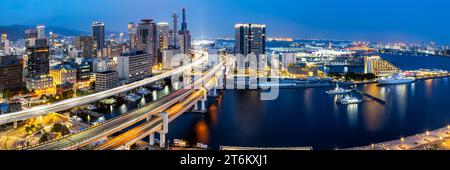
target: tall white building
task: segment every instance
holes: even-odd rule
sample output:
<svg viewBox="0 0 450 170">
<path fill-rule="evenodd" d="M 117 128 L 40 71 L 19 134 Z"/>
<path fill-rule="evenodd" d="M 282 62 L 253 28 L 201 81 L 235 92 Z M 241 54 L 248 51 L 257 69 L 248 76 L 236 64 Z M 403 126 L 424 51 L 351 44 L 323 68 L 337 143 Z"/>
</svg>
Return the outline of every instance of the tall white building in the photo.
<svg viewBox="0 0 450 170">
<path fill-rule="evenodd" d="M 37 28 L 37 38 L 45 38 L 45 26 L 43 25 L 39 25 L 35 28 Z"/>
<path fill-rule="evenodd" d="M 117 57 L 117 69 L 119 76 L 119 78 L 125 82 L 126 83 L 130 83 L 142 80 L 150 76 L 151 74 L 151 66 L 148 60 L 149 56 L 149 54 L 145 54 L 141 52 L 137 51 L 133 52 L 132 52 L 122 55 L 124 56 Z"/>
</svg>

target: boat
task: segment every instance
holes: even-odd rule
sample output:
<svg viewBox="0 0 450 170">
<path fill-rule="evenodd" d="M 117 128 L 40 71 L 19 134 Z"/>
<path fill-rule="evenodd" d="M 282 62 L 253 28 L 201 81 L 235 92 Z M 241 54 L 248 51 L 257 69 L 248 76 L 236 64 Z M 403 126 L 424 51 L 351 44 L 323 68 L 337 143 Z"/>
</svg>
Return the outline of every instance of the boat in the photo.
<svg viewBox="0 0 450 170">
<path fill-rule="evenodd" d="M 325 93 L 329 95 L 332 95 L 345 94 L 349 93 L 353 90 L 349 89 L 346 89 L 339 87 L 339 84 L 336 84 L 336 88 L 332 90 L 326 91 Z"/>
<path fill-rule="evenodd" d="M 156 83 L 151 86 L 153 89 L 160 90 L 164 89 L 164 87 L 162 83 Z"/>
<path fill-rule="evenodd" d="M 136 92 L 136 93 L 140 95 L 147 95 L 151 93 L 148 89 L 144 88 L 140 89 Z"/>
<path fill-rule="evenodd" d="M 406 77 L 402 74 L 394 74 L 394 75 L 387 77 L 378 79 L 377 81 L 379 85 L 399 84 L 403 84 L 410 83 L 415 81 L 415 78 L 410 77 Z"/>
<path fill-rule="evenodd" d="M 87 106 L 87 110 L 96 110 L 97 108 L 97 107 L 91 104 Z"/>
<path fill-rule="evenodd" d="M 363 100 L 359 98 L 350 96 L 351 95 L 345 95 L 345 96 L 340 98 L 338 101 L 338 103 L 346 105 L 353 104 L 357 104 L 362 102 Z"/>
<path fill-rule="evenodd" d="M 125 100 L 131 101 L 132 102 L 136 102 L 136 101 L 141 99 L 142 97 L 136 94 L 132 93 L 128 94 L 126 97 L 125 95 Z"/>
</svg>

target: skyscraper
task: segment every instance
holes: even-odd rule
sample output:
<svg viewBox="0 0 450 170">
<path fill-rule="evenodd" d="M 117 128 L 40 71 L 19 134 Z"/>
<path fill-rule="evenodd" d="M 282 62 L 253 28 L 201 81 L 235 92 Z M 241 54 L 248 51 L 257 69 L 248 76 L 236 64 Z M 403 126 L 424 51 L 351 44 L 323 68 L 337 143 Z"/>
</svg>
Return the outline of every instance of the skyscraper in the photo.
<svg viewBox="0 0 450 170">
<path fill-rule="evenodd" d="M 252 53 L 258 56 L 261 54 L 265 54 L 266 40 L 266 27 L 265 25 L 257 24 L 237 24 L 235 25 L 236 47 L 235 52 L 239 54 L 241 54 L 245 56 Z"/>
<path fill-rule="evenodd" d="M 92 25 L 92 36 L 93 36 L 96 43 L 97 50 L 102 50 L 104 48 L 105 42 L 105 27 L 104 23 L 95 21 Z"/>
<path fill-rule="evenodd" d="M 45 26 L 43 25 L 39 25 L 35 28 L 37 29 L 37 38 L 45 38 Z"/>
<path fill-rule="evenodd" d="M 176 49 L 177 47 L 178 49 L 177 35 L 178 37 L 178 17 L 175 11 L 172 16 L 173 20 L 173 24 L 172 37 L 173 41 L 172 39 L 172 47 Z"/>
<path fill-rule="evenodd" d="M 151 64 L 152 65 L 157 62 L 156 59 L 157 52 L 158 47 L 157 42 L 158 38 L 157 37 L 157 31 L 156 24 L 152 22 L 154 21 L 151 19 L 142 19 L 137 28 L 138 41 L 137 42 L 138 50 L 143 51 L 148 54 L 150 54 L 149 56 L 149 60 Z"/>
<path fill-rule="evenodd" d="M 169 24 L 165 22 L 162 22 L 157 24 L 157 28 L 158 44 L 157 63 L 162 63 L 162 52 L 163 50 L 168 49 L 171 43 L 171 38 L 172 36 L 170 34 Z"/>
<path fill-rule="evenodd" d="M 158 23 L 157 26 L 158 43 L 160 51 L 168 48 L 170 44 L 170 37 L 171 37 L 169 33 L 169 24 L 164 22 L 160 22 L 162 23 Z"/>
<path fill-rule="evenodd" d="M 74 46 L 76 49 L 81 51 L 81 57 L 85 57 L 90 58 L 94 57 L 94 49 L 93 45 L 94 41 L 92 36 L 78 36 L 80 37 L 76 37 L 74 42 Z"/>
<path fill-rule="evenodd" d="M 35 44 L 35 39 L 38 38 L 38 33 L 36 29 L 29 29 L 25 30 L 25 46 L 28 47 L 33 47 Z"/>
<path fill-rule="evenodd" d="M 29 77 L 38 77 L 44 75 L 48 75 L 49 71 L 49 49 L 47 43 L 47 39 L 45 38 L 36 38 L 33 46 L 28 46 L 27 49 L 27 70 L 28 74 L 26 75 Z"/>
<path fill-rule="evenodd" d="M 187 28 L 186 15 L 186 11 L 183 7 L 182 14 L 182 19 L 183 19 L 180 32 L 179 33 L 179 37 L 178 39 L 181 51 L 182 51 L 182 53 L 186 54 L 190 53 L 191 45 L 191 35 Z"/>
<path fill-rule="evenodd" d="M 137 35 L 137 31 L 136 24 L 134 22 L 130 22 L 129 24 L 128 22 L 128 38 L 130 42 L 130 48 L 133 49 L 137 49 L 137 42 L 138 40 Z"/>
</svg>

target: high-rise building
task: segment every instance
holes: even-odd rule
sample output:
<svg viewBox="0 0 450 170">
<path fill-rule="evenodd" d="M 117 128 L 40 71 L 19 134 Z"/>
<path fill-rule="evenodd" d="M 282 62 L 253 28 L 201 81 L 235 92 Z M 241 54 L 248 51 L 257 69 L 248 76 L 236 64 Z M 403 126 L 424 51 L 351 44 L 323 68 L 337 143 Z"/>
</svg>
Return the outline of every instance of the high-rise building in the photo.
<svg viewBox="0 0 450 170">
<path fill-rule="evenodd" d="M 12 55 L 6 56 L 0 56 L 0 91 L 2 91 L 6 89 L 12 89 L 23 86 L 22 75 L 22 64 L 18 61 L 18 56 Z"/>
<path fill-rule="evenodd" d="M 257 24 L 236 24 L 235 27 L 236 44 L 235 51 L 237 54 L 241 54 L 245 56 L 252 53 L 258 56 L 261 54 L 265 54 L 266 42 L 266 27 L 265 25 Z"/>
<path fill-rule="evenodd" d="M 38 33 L 36 29 L 29 29 L 25 30 L 25 46 L 28 47 L 33 47 L 35 44 L 35 39 L 38 38 Z"/>
<path fill-rule="evenodd" d="M 173 20 L 173 24 L 172 37 L 172 46 L 174 49 L 178 48 L 178 43 L 177 39 L 178 33 L 178 17 L 175 11 L 172 16 Z"/>
<path fill-rule="evenodd" d="M 140 51 L 143 51 L 148 54 L 150 54 L 149 56 L 150 64 L 152 65 L 157 62 L 157 57 L 156 57 L 158 49 L 157 40 L 158 40 L 157 35 L 157 29 L 156 24 L 152 22 L 154 21 L 151 19 L 142 19 L 137 28 L 138 40 L 137 44 L 138 48 L 136 48 Z"/>
<path fill-rule="evenodd" d="M 170 44 L 170 38 L 171 36 L 169 30 L 169 24 L 165 22 L 162 22 L 157 24 L 157 31 L 158 39 L 159 49 L 161 50 L 168 49 L 168 48 Z"/>
<path fill-rule="evenodd" d="M 45 38 L 36 38 L 34 44 L 34 46 L 31 46 L 27 47 L 26 53 L 27 57 L 27 76 L 30 77 L 38 77 L 44 75 L 48 75 L 49 71 L 49 49 L 47 43 L 47 39 Z"/>
<path fill-rule="evenodd" d="M 96 49 L 100 51 L 103 50 L 103 49 L 105 45 L 105 27 L 104 23 L 95 21 L 92 25 L 92 35 L 96 44 Z"/>
<path fill-rule="evenodd" d="M 45 38 L 45 26 L 43 25 L 39 25 L 36 27 L 37 33 L 37 38 Z"/>
<path fill-rule="evenodd" d="M 396 67 L 387 61 L 383 60 L 380 56 L 368 56 L 364 58 L 365 68 L 365 73 L 372 73 L 376 75 L 377 76 L 389 76 L 393 74 L 398 73 L 400 70 Z"/>
<path fill-rule="evenodd" d="M 133 52 L 126 53 L 119 57 L 117 57 L 117 69 L 119 76 L 119 78 L 125 82 L 126 83 L 130 83 L 142 80 L 150 76 L 151 74 L 151 66 L 148 60 L 149 56 L 149 54 L 145 54 L 141 51 L 131 51 Z"/>
<path fill-rule="evenodd" d="M 137 49 L 137 43 L 138 39 L 137 34 L 137 27 L 135 23 L 134 22 L 130 22 L 128 25 L 128 36 L 131 50 L 132 49 Z"/>
<path fill-rule="evenodd" d="M 181 29 L 178 36 L 178 40 L 181 51 L 185 54 L 189 54 L 191 49 L 191 36 L 190 32 L 187 28 L 186 15 L 186 11 L 183 7 L 182 14 L 182 22 Z"/>
<path fill-rule="evenodd" d="M 74 46 L 77 50 L 81 51 L 81 57 L 84 57 L 91 58 L 95 56 L 94 43 L 94 38 L 91 36 L 78 36 L 80 37 L 76 37 L 74 42 Z"/>
<path fill-rule="evenodd" d="M 105 71 L 101 72 L 97 72 L 96 74 L 95 91 L 98 92 L 109 90 L 119 86 L 119 79 L 118 72 L 114 71 Z"/>
</svg>

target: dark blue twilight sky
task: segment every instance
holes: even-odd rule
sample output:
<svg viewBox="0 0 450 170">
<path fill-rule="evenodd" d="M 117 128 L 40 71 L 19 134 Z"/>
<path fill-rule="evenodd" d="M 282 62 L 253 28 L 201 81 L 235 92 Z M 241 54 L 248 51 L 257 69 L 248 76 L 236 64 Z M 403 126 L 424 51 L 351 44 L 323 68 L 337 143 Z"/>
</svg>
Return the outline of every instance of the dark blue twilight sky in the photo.
<svg viewBox="0 0 450 170">
<path fill-rule="evenodd" d="M 126 31 L 126 26 L 129 21 L 136 21 L 141 18 L 152 18 L 158 21 L 171 21 L 170 14 L 177 9 L 179 15 L 183 6 L 188 9 L 188 26 L 194 37 L 207 36 L 218 36 L 233 35 L 233 24 L 240 22 L 248 22 L 263 23 L 267 25 L 268 35 L 274 37 L 278 36 L 300 38 L 359 40 L 408 42 L 435 41 L 441 44 L 450 45 L 450 0 L 444 0 L 0 0 L 0 25 L 21 24 L 31 25 L 42 24 L 89 31 L 91 22 L 96 19 L 105 22 L 108 30 L 117 31 Z"/>
</svg>

